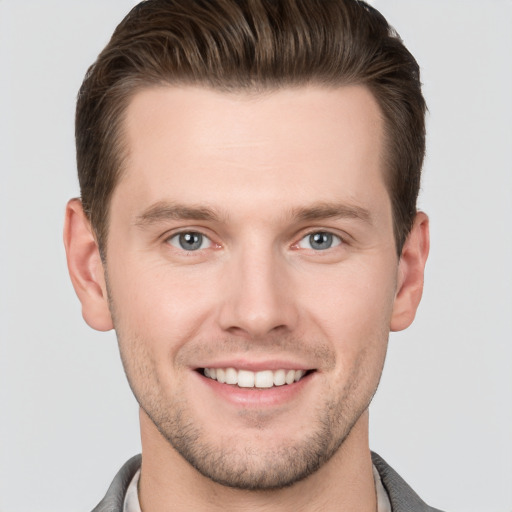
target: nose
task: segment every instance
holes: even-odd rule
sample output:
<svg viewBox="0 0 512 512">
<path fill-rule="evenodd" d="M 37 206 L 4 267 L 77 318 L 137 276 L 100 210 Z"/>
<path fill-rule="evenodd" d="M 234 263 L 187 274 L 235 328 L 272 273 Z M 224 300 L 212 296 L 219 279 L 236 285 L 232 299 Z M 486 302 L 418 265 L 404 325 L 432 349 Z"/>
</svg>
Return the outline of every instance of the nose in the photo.
<svg viewBox="0 0 512 512">
<path fill-rule="evenodd" d="M 245 336 L 252 339 L 262 338 L 276 331 L 290 332 L 296 328 L 298 317 L 298 309 L 294 297 L 294 288 L 291 275 L 291 271 L 283 256 L 270 249 L 264 250 L 249 248 L 230 258 L 229 269 L 225 268 L 222 281 L 224 289 L 223 298 L 219 314 L 219 321 L 221 329 L 235 335 Z"/>
</svg>

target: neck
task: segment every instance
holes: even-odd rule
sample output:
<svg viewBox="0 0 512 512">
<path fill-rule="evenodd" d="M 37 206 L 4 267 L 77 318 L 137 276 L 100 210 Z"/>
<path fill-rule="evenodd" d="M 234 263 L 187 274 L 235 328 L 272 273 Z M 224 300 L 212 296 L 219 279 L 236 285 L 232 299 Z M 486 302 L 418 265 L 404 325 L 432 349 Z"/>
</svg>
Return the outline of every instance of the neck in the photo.
<svg viewBox="0 0 512 512">
<path fill-rule="evenodd" d="M 162 512 L 172 510 L 178 512 L 218 512 L 244 511 L 259 512 L 269 511 L 278 512 L 322 511 L 327 512 L 374 512 L 377 508 L 371 457 L 368 441 L 368 411 L 361 416 L 336 454 L 315 473 L 287 488 L 267 491 L 251 491 L 235 489 L 218 484 L 201 474 L 177 453 L 158 431 L 149 418 L 141 411 L 142 468 L 139 486 L 139 498 L 143 512 Z"/>
</svg>

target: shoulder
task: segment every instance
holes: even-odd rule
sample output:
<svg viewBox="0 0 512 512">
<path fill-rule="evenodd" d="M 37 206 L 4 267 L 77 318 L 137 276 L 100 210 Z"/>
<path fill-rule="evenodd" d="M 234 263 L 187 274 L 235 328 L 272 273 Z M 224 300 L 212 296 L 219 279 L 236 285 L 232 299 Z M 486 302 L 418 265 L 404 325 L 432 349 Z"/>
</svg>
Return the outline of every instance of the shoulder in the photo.
<svg viewBox="0 0 512 512">
<path fill-rule="evenodd" d="M 393 512 L 443 512 L 428 506 L 396 472 L 377 454 L 372 452 L 372 460 L 379 473 L 383 484 L 388 494 L 392 507 Z M 115 477 L 106 494 L 102 501 L 96 506 L 92 512 L 122 512 L 125 495 L 132 478 L 141 466 L 141 456 L 139 455 L 133 457 L 125 463 Z"/>
<path fill-rule="evenodd" d="M 127 461 L 122 467 L 115 477 L 105 496 L 99 504 L 94 508 L 92 512 L 122 512 L 124 502 L 124 498 L 129 485 L 133 477 L 140 467 L 141 465 L 141 455 L 136 455 Z"/>
<path fill-rule="evenodd" d="M 381 458 L 378 454 L 372 452 L 372 460 L 379 473 L 383 484 L 388 494 L 392 507 L 393 512 L 443 512 L 428 506 L 400 476 L 397 472 L 387 464 L 385 460 Z"/>
</svg>

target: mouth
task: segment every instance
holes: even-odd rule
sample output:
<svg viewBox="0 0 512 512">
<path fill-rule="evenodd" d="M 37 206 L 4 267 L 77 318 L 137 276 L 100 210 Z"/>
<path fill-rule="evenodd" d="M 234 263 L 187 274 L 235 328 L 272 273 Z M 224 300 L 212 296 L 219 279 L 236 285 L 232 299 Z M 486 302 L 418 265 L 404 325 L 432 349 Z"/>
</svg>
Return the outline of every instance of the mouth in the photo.
<svg viewBox="0 0 512 512">
<path fill-rule="evenodd" d="M 202 368 L 198 369 L 199 373 L 205 377 L 223 384 L 233 385 L 242 388 L 246 388 L 267 389 L 275 387 L 290 385 L 298 382 L 315 370 L 289 369 L 285 369 L 253 371 L 229 367 L 227 368 Z"/>
</svg>

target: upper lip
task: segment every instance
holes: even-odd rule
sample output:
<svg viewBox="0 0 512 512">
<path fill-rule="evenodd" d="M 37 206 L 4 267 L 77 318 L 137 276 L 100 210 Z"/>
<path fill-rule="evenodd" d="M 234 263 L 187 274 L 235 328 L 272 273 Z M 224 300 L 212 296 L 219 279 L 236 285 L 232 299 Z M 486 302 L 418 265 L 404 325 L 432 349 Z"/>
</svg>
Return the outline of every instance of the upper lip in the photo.
<svg viewBox="0 0 512 512">
<path fill-rule="evenodd" d="M 303 370 L 305 371 L 313 369 L 311 366 L 303 363 L 280 359 L 254 360 L 245 359 L 232 359 L 218 360 L 206 362 L 197 365 L 194 369 L 205 368 L 234 368 L 238 370 L 245 370 L 255 372 L 267 370 L 271 370 L 274 371 L 282 369 L 287 370 Z"/>
</svg>

